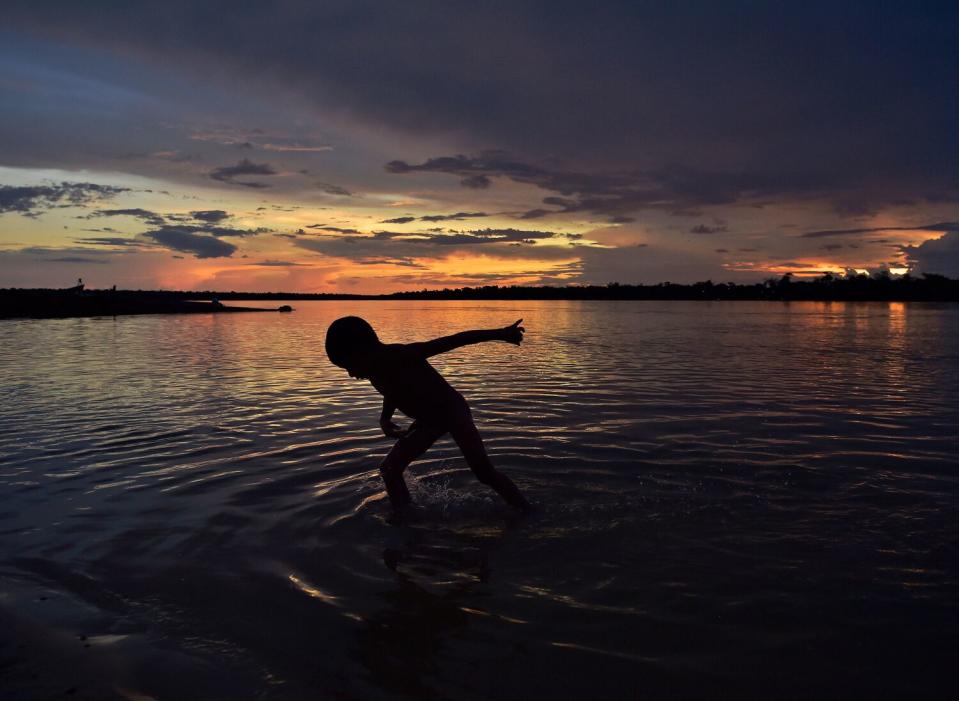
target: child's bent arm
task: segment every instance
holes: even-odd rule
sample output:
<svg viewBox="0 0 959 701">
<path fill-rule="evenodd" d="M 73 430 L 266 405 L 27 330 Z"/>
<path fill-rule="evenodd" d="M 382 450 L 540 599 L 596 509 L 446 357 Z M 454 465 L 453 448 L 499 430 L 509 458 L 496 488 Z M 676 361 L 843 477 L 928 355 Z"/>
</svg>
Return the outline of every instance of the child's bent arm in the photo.
<svg viewBox="0 0 959 701">
<path fill-rule="evenodd" d="M 419 357 L 426 358 L 450 351 L 463 346 L 490 341 L 505 341 L 519 345 L 523 337 L 524 328 L 519 326 L 521 319 L 510 326 L 498 329 L 466 331 L 425 342 L 415 343 L 405 345 L 408 351 Z"/>
<path fill-rule="evenodd" d="M 390 422 L 394 413 L 396 408 L 394 404 L 390 401 L 388 399 L 384 398 L 382 411 L 380 419 L 380 424 Z"/>
<path fill-rule="evenodd" d="M 380 428 L 387 437 L 396 438 L 403 438 L 408 434 L 410 429 L 401 429 L 397 424 L 392 421 L 392 417 L 396 407 L 392 402 L 384 397 L 383 407 L 380 419 Z"/>
</svg>

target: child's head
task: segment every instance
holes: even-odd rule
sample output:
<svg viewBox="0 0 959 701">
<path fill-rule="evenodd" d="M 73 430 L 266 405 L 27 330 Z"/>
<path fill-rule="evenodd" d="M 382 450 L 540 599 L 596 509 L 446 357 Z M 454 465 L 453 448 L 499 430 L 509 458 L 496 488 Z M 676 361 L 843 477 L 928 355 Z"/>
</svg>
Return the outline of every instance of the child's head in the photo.
<svg viewBox="0 0 959 701">
<path fill-rule="evenodd" d="M 342 368 L 349 370 L 356 365 L 362 356 L 380 344 L 379 339 L 370 324 L 361 318 L 354 316 L 338 318 L 330 326 L 326 334 L 325 347 L 327 355 L 332 363 Z"/>
</svg>

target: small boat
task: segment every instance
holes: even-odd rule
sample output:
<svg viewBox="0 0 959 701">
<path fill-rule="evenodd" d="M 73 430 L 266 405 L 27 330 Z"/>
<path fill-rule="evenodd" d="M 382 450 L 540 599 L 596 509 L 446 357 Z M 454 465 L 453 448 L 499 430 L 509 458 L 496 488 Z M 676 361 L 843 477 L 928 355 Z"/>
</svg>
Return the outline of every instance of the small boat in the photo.
<svg viewBox="0 0 959 701">
<path fill-rule="evenodd" d="M 289 305 L 283 305 L 279 307 L 277 311 L 282 312 L 292 312 L 293 308 Z"/>
</svg>

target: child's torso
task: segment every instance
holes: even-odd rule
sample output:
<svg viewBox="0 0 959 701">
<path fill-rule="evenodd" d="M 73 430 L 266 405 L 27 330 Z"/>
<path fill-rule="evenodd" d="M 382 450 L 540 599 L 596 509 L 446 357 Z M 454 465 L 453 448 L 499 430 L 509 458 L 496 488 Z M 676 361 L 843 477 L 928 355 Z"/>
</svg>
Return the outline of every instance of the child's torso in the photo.
<svg viewBox="0 0 959 701">
<path fill-rule="evenodd" d="M 439 420 L 448 415 L 449 411 L 464 401 L 463 397 L 424 359 L 410 359 L 395 347 L 388 346 L 376 361 L 369 378 L 374 387 L 389 401 L 393 403 L 400 411 L 414 419 Z"/>
</svg>

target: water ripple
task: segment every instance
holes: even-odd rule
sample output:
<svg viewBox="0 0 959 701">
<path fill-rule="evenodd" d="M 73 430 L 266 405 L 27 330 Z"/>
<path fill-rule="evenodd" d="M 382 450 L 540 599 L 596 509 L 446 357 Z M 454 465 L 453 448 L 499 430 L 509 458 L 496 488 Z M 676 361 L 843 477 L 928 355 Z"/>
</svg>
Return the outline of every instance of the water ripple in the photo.
<svg viewBox="0 0 959 701">
<path fill-rule="evenodd" d="M 247 679 L 250 698 L 302 698 L 319 690 L 340 698 L 388 698 L 399 688 L 439 697 L 499 698 L 566 694 L 586 671 L 604 670 L 614 696 L 626 696 L 638 664 L 656 691 L 719 680 L 745 690 L 758 678 L 814 669 L 811 685 L 839 678 L 850 688 L 890 691 L 843 672 L 875 663 L 891 650 L 936 661 L 956 644 L 945 622 L 959 623 L 954 593 L 959 582 L 959 307 L 939 305 L 704 303 L 355 303 L 301 303 L 293 315 L 26 320 L 0 323 L 0 579 L 15 593 L 25 582 L 55 593 L 63 603 L 52 621 L 83 620 L 90 638 L 130 655 L 176 649 L 190 669 L 232 670 Z M 389 342 L 523 319 L 530 335 L 522 347 L 473 347 L 436 359 L 436 365 L 468 398 L 492 459 L 541 507 L 534 519 L 518 520 L 472 477 L 452 441 L 443 439 L 409 470 L 410 488 L 422 511 L 412 524 L 391 525 L 376 467 L 391 446 L 377 428 L 380 397 L 327 363 L 321 346 L 328 322 L 346 313 L 366 316 Z M 524 692 L 519 670 L 509 697 L 491 676 L 470 672 L 486 657 L 522 666 L 540 685 Z M 319 634 L 338 643 L 315 656 Z"/>
</svg>

